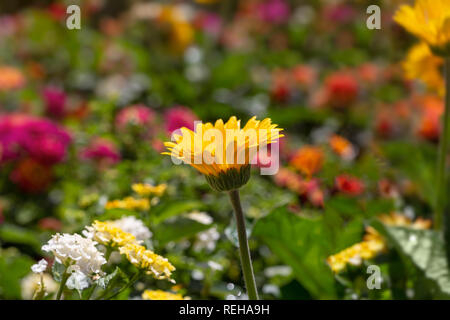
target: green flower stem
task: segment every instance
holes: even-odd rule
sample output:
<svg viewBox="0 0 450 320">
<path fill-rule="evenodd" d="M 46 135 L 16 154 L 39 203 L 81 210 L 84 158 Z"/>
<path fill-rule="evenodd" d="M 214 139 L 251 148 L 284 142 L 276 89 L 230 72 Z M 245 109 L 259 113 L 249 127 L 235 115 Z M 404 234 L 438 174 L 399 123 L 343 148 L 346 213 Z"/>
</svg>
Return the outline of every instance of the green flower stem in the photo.
<svg viewBox="0 0 450 320">
<path fill-rule="evenodd" d="M 242 209 L 240 200 L 239 191 L 236 189 L 228 192 L 232 204 L 235 212 L 236 221 L 239 243 L 239 247 L 242 269 L 249 299 L 254 300 L 258 300 L 258 294 L 255 281 L 248 243 L 245 225 L 244 215 Z"/>
<path fill-rule="evenodd" d="M 105 260 L 108 262 L 112 252 L 113 252 L 113 248 L 109 246 L 107 246 L 106 252 L 104 256 Z"/>
<path fill-rule="evenodd" d="M 96 291 L 97 287 L 97 286 L 96 282 L 90 289 L 90 290 L 86 296 L 85 300 L 90 300 L 90 299 L 95 291 Z"/>
<path fill-rule="evenodd" d="M 61 279 L 60 286 L 57 293 L 56 300 L 60 300 L 66 283 L 70 275 L 69 273 L 65 272 L 64 273 Z"/>
<path fill-rule="evenodd" d="M 443 119 L 442 131 L 440 141 L 438 155 L 437 173 L 436 182 L 436 203 L 435 208 L 436 212 L 434 226 L 436 230 L 440 230 L 442 227 L 444 211 L 446 207 L 446 200 L 447 196 L 446 191 L 447 186 L 446 162 L 448 150 L 449 140 L 450 105 L 450 57 L 445 58 L 445 80 L 446 84 L 445 103 L 445 109 Z"/>
<path fill-rule="evenodd" d="M 133 285 L 138 279 L 141 274 L 141 272 L 140 270 L 136 272 L 127 284 L 120 289 L 118 291 L 107 298 L 103 299 L 105 300 L 109 300 L 115 297 L 125 290 Z M 97 299 L 99 299 L 103 298 L 106 294 L 106 293 L 104 294 Z"/>
</svg>

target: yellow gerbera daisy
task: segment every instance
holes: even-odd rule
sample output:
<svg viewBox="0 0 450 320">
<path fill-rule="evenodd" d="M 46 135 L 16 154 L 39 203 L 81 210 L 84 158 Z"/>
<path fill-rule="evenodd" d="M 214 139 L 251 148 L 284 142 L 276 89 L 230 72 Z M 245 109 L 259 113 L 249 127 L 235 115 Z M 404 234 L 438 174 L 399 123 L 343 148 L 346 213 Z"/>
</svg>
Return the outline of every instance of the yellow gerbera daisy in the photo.
<svg viewBox="0 0 450 320">
<path fill-rule="evenodd" d="M 214 123 L 196 124 L 196 130 L 193 131 L 184 127 L 180 129 L 181 134 L 173 134 L 174 142 L 166 142 L 165 145 L 170 152 L 163 153 L 192 166 L 206 176 L 208 182 L 215 190 L 226 191 L 237 189 L 249 181 L 250 173 L 250 163 L 261 148 L 275 142 L 282 136 L 279 132 L 283 129 L 277 128 L 277 124 L 272 124 L 269 118 L 259 121 L 253 116 L 242 129 L 239 121 L 234 115 L 225 124 L 221 118 Z"/>
<path fill-rule="evenodd" d="M 403 69 L 404 69 L 406 78 L 412 80 L 419 79 L 426 85 L 428 89 L 443 95 L 445 90 L 444 81 L 440 69 L 444 63 L 444 59 L 438 56 L 433 55 L 428 45 L 423 42 L 411 48 L 403 64 Z"/>
<path fill-rule="evenodd" d="M 401 5 L 397 12 L 395 13 L 394 20 L 401 25 L 407 30 L 423 40 L 432 47 L 433 51 L 442 55 L 448 55 L 450 47 L 450 1 L 446 0 L 416 0 L 415 6 Z"/>
</svg>

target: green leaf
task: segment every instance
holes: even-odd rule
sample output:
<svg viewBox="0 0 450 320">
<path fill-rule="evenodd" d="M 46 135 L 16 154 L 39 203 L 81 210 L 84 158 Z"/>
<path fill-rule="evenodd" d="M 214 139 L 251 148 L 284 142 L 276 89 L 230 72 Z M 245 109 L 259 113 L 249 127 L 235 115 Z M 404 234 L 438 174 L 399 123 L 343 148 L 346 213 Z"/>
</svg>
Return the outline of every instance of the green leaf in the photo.
<svg viewBox="0 0 450 320">
<path fill-rule="evenodd" d="M 203 208 L 204 204 L 199 201 L 171 201 L 173 202 L 166 203 L 152 209 L 151 216 L 151 225 L 156 225 L 168 219 L 176 216 L 181 214 L 190 212 L 194 210 L 199 210 Z"/>
<path fill-rule="evenodd" d="M 116 267 L 114 271 L 111 273 L 105 276 L 100 278 L 95 282 L 100 288 L 105 290 L 109 285 L 110 287 L 108 290 L 114 289 L 111 287 L 116 286 L 123 286 L 128 283 L 129 280 L 126 274 L 118 267 Z"/>
<path fill-rule="evenodd" d="M 397 168 L 402 174 L 406 175 L 415 182 L 420 191 L 420 195 L 427 200 L 430 204 L 434 203 L 435 194 L 434 190 L 436 149 L 432 146 L 425 144 L 409 144 L 402 141 L 393 141 L 382 144 L 382 149 L 392 165 Z"/>
<path fill-rule="evenodd" d="M 22 298 L 21 289 L 21 281 L 27 274 L 31 273 L 31 265 L 33 264 L 33 260 L 27 256 L 21 254 L 16 248 L 10 248 L 8 249 L 0 249 L 0 299 L 18 299 Z"/>
<path fill-rule="evenodd" d="M 278 208 L 272 213 L 258 221 L 253 230 L 253 235 L 262 239 L 271 249 L 273 253 L 277 255 L 287 264 L 291 266 L 298 281 L 307 289 L 310 294 L 316 298 L 327 299 L 335 298 L 336 294 L 334 286 L 334 278 L 332 273 L 326 263 L 326 258 L 332 251 L 332 246 L 321 218 L 308 218 L 297 216 L 290 212 L 285 208 Z"/>
<path fill-rule="evenodd" d="M 400 227 L 389 227 L 377 225 L 377 229 L 384 228 L 385 234 L 394 246 L 401 256 L 411 261 L 424 275 L 429 280 L 430 280 L 443 295 L 450 297 L 450 271 L 447 263 L 443 238 L 440 233 L 433 230 L 419 230 Z"/>
<path fill-rule="evenodd" d="M 163 245 L 171 241 L 176 241 L 185 238 L 193 236 L 199 232 L 203 231 L 212 227 L 212 225 L 206 225 L 195 221 L 191 219 L 179 217 L 179 218 L 172 222 L 167 222 L 160 224 L 153 229 L 153 239 L 158 241 L 159 245 Z"/>
<path fill-rule="evenodd" d="M 40 252 L 41 247 L 41 243 L 38 239 L 37 234 L 32 231 L 10 224 L 4 224 L 0 226 L 0 239 L 5 242 L 17 244 L 21 244 L 28 245 L 38 252 Z"/>
<path fill-rule="evenodd" d="M 57 282 L 61 282 L 62 277 L 65 272 L 66 268 L 64 265 L 55 261 L 52 266 L 52 271 L 53 277 Z"/>
</svg>

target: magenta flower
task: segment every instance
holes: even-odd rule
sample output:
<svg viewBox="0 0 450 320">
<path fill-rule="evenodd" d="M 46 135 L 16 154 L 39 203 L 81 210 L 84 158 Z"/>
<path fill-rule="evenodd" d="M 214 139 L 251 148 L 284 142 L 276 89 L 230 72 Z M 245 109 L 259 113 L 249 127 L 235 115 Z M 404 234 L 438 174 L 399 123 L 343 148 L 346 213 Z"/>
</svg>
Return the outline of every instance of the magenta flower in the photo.
<svg viewBox="0 0 450 320">
<path fill-rule="evenodd" d="M 333 5 L 329 6 L 324 9 L 325 12 L 324 15 L 327 20 L 341 24 L 348 23 L 354 20 L 356 13 L 353 7 L 345 4 L 336 4 L 338 5 Z"/>
<path fill-rule="evenodd" d="M 264 21 L 270 23 L 278 24 L 284 22 L 288 18 L 289 14 L 289 7 L 287 3 L 283 0 L 267 0 L 259 5 L 258 9 L 260 18 Z"/>
<path fill-rule="evenodd" d="M 222 26 L 222 21 L 220 16 L 214 13 L 210 12 L 205 13 L 201 12 L 196 18 L 196 25 L 202 30 L 206 33 L 213 36 L 217 36 L 221 33 L 223 25 Z"/>
<path fill-rule="evenodd" d="M 101 138 L 95 138 L 86 148 L 81 151 L 81 158 L 88 160 L 92 160 L 98 163 L 105 164 L 115 164 L 119 162 L 121 158 L 120 153 L 116 145 L 112 141 Z"/>
<path fill-rule="evenodd" d="M 51 116 L 56 118 L 60 118 L 64 116 L 66 111 L 65 109 L 66 99 L 66 95 L 64 91 L 56 87 L 49 86 L 44 89 L 42 94 L 45 104 L 46 109 L 46 113 Z"/>
<path fill-rule="evenodd" d="M 189 108 L 182 106 L 177 106 L 170 109 L 165 113 L 164 118 L 165 126 L 166 130 L 169 135 L 174 131 L 182 127 L 185 127 L 191 130 L 195 129 L 194 128 L 194 122 L 198 120 L 197 116 Z"/>
<path fill-rule="evenodd" d="M 148 125 L 153 123 L 156 117 L 155 112 L 149 108 L 144 105 L 133 105 L 127 107 L 123 109 L 117 114 L 115 122 L 116 126 L 119 131 L 125 131 L 128 127 L 132 126 L 141 127 L 145 127 Z"/>
<path fill-rule="evenodd" d="M 22 155 L 26 155 L 44 165 L 52 165 L 63 161 L 66 155 L 68 147 L 71 142 L 71 138 L 68 132 L 50 120 L 17 113 L 0 115 L 0 162 L 14 160 Z"/>
</svg>

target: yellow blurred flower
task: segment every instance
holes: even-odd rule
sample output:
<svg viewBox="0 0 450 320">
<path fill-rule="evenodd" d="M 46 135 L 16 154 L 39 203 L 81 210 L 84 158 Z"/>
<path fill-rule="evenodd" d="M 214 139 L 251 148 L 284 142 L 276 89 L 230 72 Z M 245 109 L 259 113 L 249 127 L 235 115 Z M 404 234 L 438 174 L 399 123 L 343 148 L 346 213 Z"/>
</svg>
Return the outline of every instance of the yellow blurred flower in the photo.
<svg viewBox="0 0 450 320">
<path fill-rule="evenodd" d="M 392 212 L 394 213 L 379 216 L 378 219 L 385 224 L 391 226 L 405 227 L 409 227 L 415 229 L 429 229 L 431 226 L 431 220 L 421 218 L 421 217 L 418 218 L 414 221 L 404 215 L 398 213 Z"/>
<path fill-rule="evenodd" d="M 220 0 L 195 0 L 195 2 L 202 4 L 212 4 L 217 2 Z"/>
<path fill-rule="evenodd" d="M 168 279 L 172 282 L 174 282 L 170 277 L 175 268 L 167 259 L 157 254 L 152 251 L 147 249 L 143 246 L 136 244 L 129 243 L 124 246 L 119 247 L 119 252 L 125 255 L 130 262 L 138 268 L 146 271 L 147 274 L 151 274 L 157 279 Z"/>
<path fill-rule="evenodd" d="M 25 82 L 25 80 L 24 76 L 21 71 L 13 67 L 7 66 L 0 66 L 0 91 L 5 91 L 10 90 L 17 89 L 23 86 Z"/>
<path fill-rule="evenodd" d="M 108 201 L 105 206 L 106 209 L 121 209 L 136 210 L 134 209 L 141 210 L 146 210 L 150 209 L 150 203 L 148 199 L 138 199 L 131 197 L 127 197 L 122 200 L 116 200 Z"/>
<path fill-rule="evenodd" d="M 159 290 L 145 290 L 142 294 L 142 299 L 145 300 L 184 300 L 183 296 L 180 294 L 176 294 Z"/>
<path fill-rule="evenodd" d="M 234 115 L 225 124 L 221 118 L 214 123 L 197 124 L 195 132 L 184 127 L 180 129 L 182 135 L 174 134 L 175 142 L 166 142 L 165 145 L 170 152 L 163 153 L 192 166 L 202 173 L 213 188 L 219 191 L 227 191 L 238 188 L 247 183 L 250 176 L 250 163 L 261 148 L 276 142 L 282 135 L 278 133 L 283 129 L 277 128 L 277 124 L 272 124 L 269 118 L 259 121 L 253 116 L 242 129 L 240 121 Z"/>
<path fill-rule="evenodd" d="M 193 28 L 190 23 L 186 22 L 177 22 L 172 24 L 171 35 L 171 46 L 174 52 L 182 52 L 193 42 L 195 33 Z"/>
<path fill-rule="evenodd" d="M 385 249 L 385 245 L 383 241 L 377 240 L 364 241 L 356 244 L 338 253 L 327 258 L 327 262 L 334 273 L 338 273 L 346 268 L 347 264 L 355 265 L 357 266 L 361 265 L 362 261 L 370 259 L 376 256 L 377 254 Z"/>
<path fill-rule="evenodd" d="M 406 78 L 410 80 L 415 80 L 417 79 L 421 81 L 426 85 L 428 89 L 436 92 L 442 95 L 445 93 L 445 86 L 444 79 L 441 73 L 441 69 L 445 61 L 441 57 L 433 55 L 429 47 L 426 43 L 423 42 L 411 48 L 403 64 L 403 69 L 404 69 Z"/>
<path fill-rule="evenodd" d="M 381 252 L 387 250 L 387 244 L 384 238 L 373 228 L 369 226 L 366 229 L 366 233 L 363 238 L 363 241 L 352 246 L 338 253 L 327 258 L 327 262 L 333 272 L 338 273 L 344 270 L 348 264 L 357 266 L 361 265 L 362 261 L 371 259 Z M 392 213 L 388 215 L 381 215 L 377 218 L 385 224 L 390 226 L 405 227 L 410 227 L 416 229 L 429 229 L 431 226 L 431 221 L 422 218 L 418 218 L 414 221 L 401 214 L 396 213 Z"/>
<path fill-rule="evenodd" d="M 322 150 L 318 147 L 310 146 L 304 146 L 298 150 L 290 161 L 290 164 L 295 168 L 300 171 L 304 174 L 309 178 L 316 173 L 322 168 L 324 155 Z"/>
<path fill-rule="evenodd" d="M 138 243 L 137 239 L 130 233 L 125 232 L 121 229 L 116 226 L 113 222 L 109 221 L 102 222 L 97 220 L 90 226 L 86 227 L 86 230 L 82 232 L 86 237 L 92 239 L 97 242 L 101 244 L 114 247 L 118 247 L 123 246 L 130 243 Z"/>
<path fill-rule="evenodd" d="M 167 184 L 162 184 L 155 186 L 153 186 L 149 184 L 137 183 L 139 184 L 133 184 L 132 187 L 133 191 L 134 191 L 141 196 L 147 196 L 154 195 L 158 197 L 161 197 L 164 193 L 167 188 Z"/>
<path fill-rule="evenodd" d="M 425 41 L 433 50 L 433 52 L 443 55 L 449 55 L 450 51 L 450 1 L 446 0 L 416 0 L 414 6 L 406 5 L 401 5 L 394 16 L 394 20 L 405 28 L 406 30 Z"/>
<path fill-rule="evenodd" d="M 162 6 L 158 19 L 161 23 L 166 24 L 169 28 L 170 39 L 170 43 L 172 50 L 178 53 L 183 52 L 194 40 L 195 31 L 193 27 L 186 17 L 186 14 L 181 7 L 174 5 L 166 5 Z"/>
</svg>

